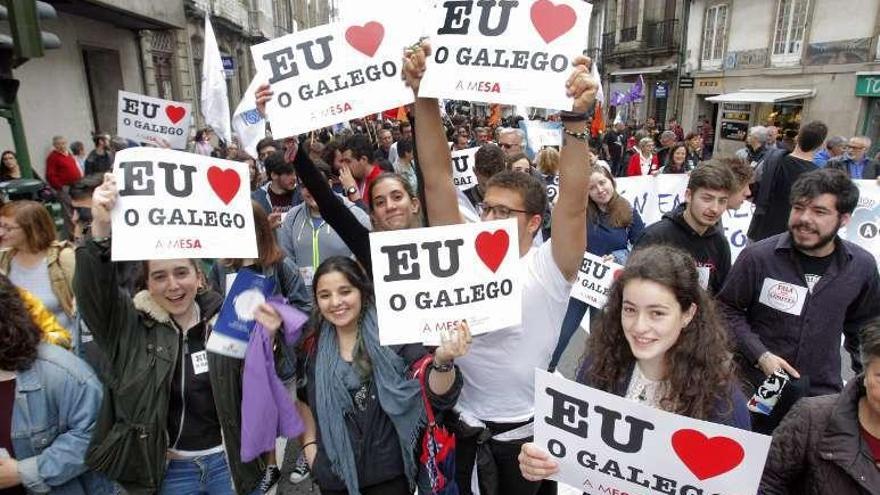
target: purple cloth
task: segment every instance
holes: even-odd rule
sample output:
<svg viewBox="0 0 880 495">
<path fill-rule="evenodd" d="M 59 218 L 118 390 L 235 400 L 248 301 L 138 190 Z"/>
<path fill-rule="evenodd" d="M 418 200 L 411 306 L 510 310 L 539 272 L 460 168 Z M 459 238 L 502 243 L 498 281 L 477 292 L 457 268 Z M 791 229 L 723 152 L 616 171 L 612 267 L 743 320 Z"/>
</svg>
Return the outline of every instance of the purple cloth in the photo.
<svg viewBox="0 0 880 495">
<path fill-rule="evenodd" d="M 241 457 L 243 462 L 250 462 L 265 452 L 274 451 L 276 438 L 280 436 L 288 438 L 296 437 L 304 431 L 304 424 L 289 395 L 286 388 L 275 372 L 273 346 L 263 326 L 258 323 L 251 333 L 245 357 L 243 377 L 241 413 Z M 282 328 L 285 344 L 291 345 L 295 343 L 308 317 L 300 311 L 283 303 L 280 298 L 270 298 L 267 302 L 278 311 L 283 321 Z"/>
</svg>

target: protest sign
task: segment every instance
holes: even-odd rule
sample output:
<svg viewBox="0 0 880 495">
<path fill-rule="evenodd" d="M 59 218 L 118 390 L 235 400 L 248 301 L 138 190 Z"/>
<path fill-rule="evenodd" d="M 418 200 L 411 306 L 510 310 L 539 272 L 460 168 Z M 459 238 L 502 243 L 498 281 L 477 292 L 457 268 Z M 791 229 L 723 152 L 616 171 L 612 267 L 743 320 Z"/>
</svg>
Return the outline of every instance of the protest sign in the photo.
<svg viewBox="0 0 880 495">
<path fill-rule="evenodd" d="M 656 176 L 644 176 L 616 178 L 617 192 L 631 204 L 640 215 L 646 226 L 650 225 L 660 220 L 664 214 L 672 211 L 681 204 L 685 202 L 685 193 L 689 176 L 685 174 L 660 174 Z M 731 250 L 731 262 L 734 262 L 748 241 L 746 235 L 754 210 L 754 205 L 750 202 L 746 201 L 737 211 L 727 210 L 722 216 L 721 222 Z"/>
<path fill-rule="evenodd" d="M 572 285 L 571 296 L 597 309 L 602 309 L 605 305 L 613 282 L 624 267 L 612 261 L 605 261 L 600 257 L 587 252 L 580 266 L 576 283 Z"/>
<path fill-rule="evenodd" d="M 208 351 L 240 359 L 244 359 L 251 332 L 257 324 L 254 315 L 256 310 L 273 292 L 275 285 L 275 278 L 264 276 L 244 267 L 237 272 L 227 294 L 206 345 Z"/>
<path fill-rule="evenodd" d="M 249 188 L 248 164 L 177 151 L 152 148 L 131 148 L 115 153 L 114 172 L 119 189 L 119 196 L 112 215 L 113 240 L 111 253 L 113 261 L 187 258 L 257 258 L 257 250 L 253 214 Z"/>
<path fill-rule="evenodd" d="M 612 493 L 638 495 L 653 493 L 710 494 L 753 494 L 757 492 L 770 444 L 770 437 L 731 427 L 669 413 L 573 382 L 536 368 L 535 443 L 550 453 L 560 466 L 559 472 L 550 478 L 573 486 L 589 494 Z"/>
<path fill-rule="evenodd" d="M 522 120 L 519 125 L 526 135 L 526 153 L 533 161 L 538 152 L 545 147 L 553 147 L 560 151 L 562 145 L 563 131 L 561 122 L 554 122 L 532 121 Z"/>
<path fill-rule="evenodd" d="M 578 0 L 537 0 L 513 2 L 479 2 L 465 0 L 453 2 L 435 2 L 429 14 L 429 34 L 433 48 L 420 89 L 421 96 L 570 110 L 572 102 L 565 92 L 565 84 L 571 72 L 573 59 L 584 51 L 588 38 L 588 28 L 592 5 Z"/>
<path fill-rule="evenodd" d="M 848 225 L 841 229 L 840 236 L 860 246 L 873 254 L 880 269 L 880 187 L 875 180 L 856 180 L 855 182 L 859 189 L 860 193 L 858 204 Z"/>
<path fill-rule="evenodd" d="M 274 134 L 287 137 L 405 105 L 414 102 L 413 91 L 406 87 L 402 77 L 402 50 L 419 39 L 419 25 L 399 19 L 415 19 L 420 3 L 388 0 L 371 0 L 367 8 L 359 8 L 343 22 L 337 22 L 294 33 L 253 46 L 251 50 L 258 74 L 266 74 L 275 94 L 266 111 Z"/>
<path fill-rule="evenodd" d="M 186 148 L 192 117 L 190 105 L 119 90 L 118 94 L 117 127 L 117 135 L 139 142 L 154 144 L 158 146 L 182 150 Z"/>
<path fill-rule="evenodd" d="M 381 344 L 389 345 L 419 342 L 438 345 L 442 331 L 451 330 L 458 321 L 466 319 L 474 335 L 521 324 L 521 282 L 517 228 L 515 220 L 508 220 L 372 233 L 370 239 L 376 302 Z"/>
<path fill-rule="evenodd" d="M 453 171 L 453 180 L 456 186 L 462 191 L 470 189 L 477 185 L 477 180 L 474 169 L 475 159 L 475 155 L 479 147 L 470 148 L 468 149 L 455 151 L 451 151 Z"/>
</svg>

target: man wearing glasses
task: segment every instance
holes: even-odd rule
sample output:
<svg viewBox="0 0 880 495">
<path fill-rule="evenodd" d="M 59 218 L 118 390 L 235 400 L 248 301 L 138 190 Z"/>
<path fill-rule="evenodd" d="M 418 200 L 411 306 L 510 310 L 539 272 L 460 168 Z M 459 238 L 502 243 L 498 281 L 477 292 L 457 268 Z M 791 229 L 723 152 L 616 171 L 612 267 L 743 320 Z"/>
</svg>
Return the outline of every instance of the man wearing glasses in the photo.
<svg viewBox="0 0 880 495">
<path fill-rule="evenodd" d="M 523 148 L 524 134 L 522 130 L 513 128 L 503 128 L 498 130 L 498 144 L 504 151 L 507 157 L 524 152 Z"/>
<path fill-rule="evenodd" d="M 868 157 L 867 152 L 871 145 L 871 140 L 863 136 L 857 136 L 851 138 L 848 143 L 844 155 L 828 161 L 827 167 L 839 169 L 845 172 L 854 180 L 869 180 L 877 178 L 880 171 L 880 164 Z"/>
</svg>

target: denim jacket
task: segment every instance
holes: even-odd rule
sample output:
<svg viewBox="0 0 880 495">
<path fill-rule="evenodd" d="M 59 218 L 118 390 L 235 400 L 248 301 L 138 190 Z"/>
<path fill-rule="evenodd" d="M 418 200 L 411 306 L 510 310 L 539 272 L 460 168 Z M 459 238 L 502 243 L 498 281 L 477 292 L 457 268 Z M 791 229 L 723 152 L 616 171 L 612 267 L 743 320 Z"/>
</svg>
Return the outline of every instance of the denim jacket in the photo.
<svg viewBox="0 0 880 495">
<path fill-rule="evenodd" d="M 102 386 L 93 372 L 85 363 L 66 350 L 43 342 L 38 349 L 38 357 L 30 368 L 17 374 L 12 429 L 12 440 L 22 486 L 30 492 L 61 494 L 90 494 L 102 492 L 103 483 L 87 470 L 84 459 L 102 400 Z"/>
</svg>

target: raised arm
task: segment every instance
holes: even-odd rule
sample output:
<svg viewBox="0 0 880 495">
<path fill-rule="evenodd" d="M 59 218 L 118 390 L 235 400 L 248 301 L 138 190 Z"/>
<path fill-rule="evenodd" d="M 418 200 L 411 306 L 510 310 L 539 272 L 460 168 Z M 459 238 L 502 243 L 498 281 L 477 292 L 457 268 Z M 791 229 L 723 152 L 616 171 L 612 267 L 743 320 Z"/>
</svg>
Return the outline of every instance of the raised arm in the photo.
<svg viewBox="0 0 880 495">
<path fill-rule="evenodd" d="M 551 224 L 553 257 L 562 274 L 570 281 L 576 276 L 587 244 L 586 233 L 586 199 L 589 187 L 590 167 L 588 156 L 588 145 L 589 127 L 586 114 L 593 108 L 599 82 L 590 76 L 590 58 L 580 56 L 574 59 L 575 69 L 566 84 L 567 95 L 573 98 L 572 114 L 582 114 L 583 118 L 576 120 L 570 120 L 574 115 L 563 114 L 564 134 L 559 167 L 559 193 L 557 202 L 552 214 Z"/>
<path fill-rule="evenodd" d="M 423 179 L 428 225 L 433 226 L 459 224 L 464 222 L 458 207 L 458 200 L 453 180 L 450 150 L 448 146 L 437 99 L 418 97 L 419 85 L 425 70 L 425 61 L 431 52 L 430 45 L 423 41 L 417 48 L 405 50 L 404 72 L 407 83 L 413 90 L 416 97 L 414 108 L 415 117 L 418 124 L 414 129 L 416 145 L 419 151 L 419 166 Z"/>
</svg>

